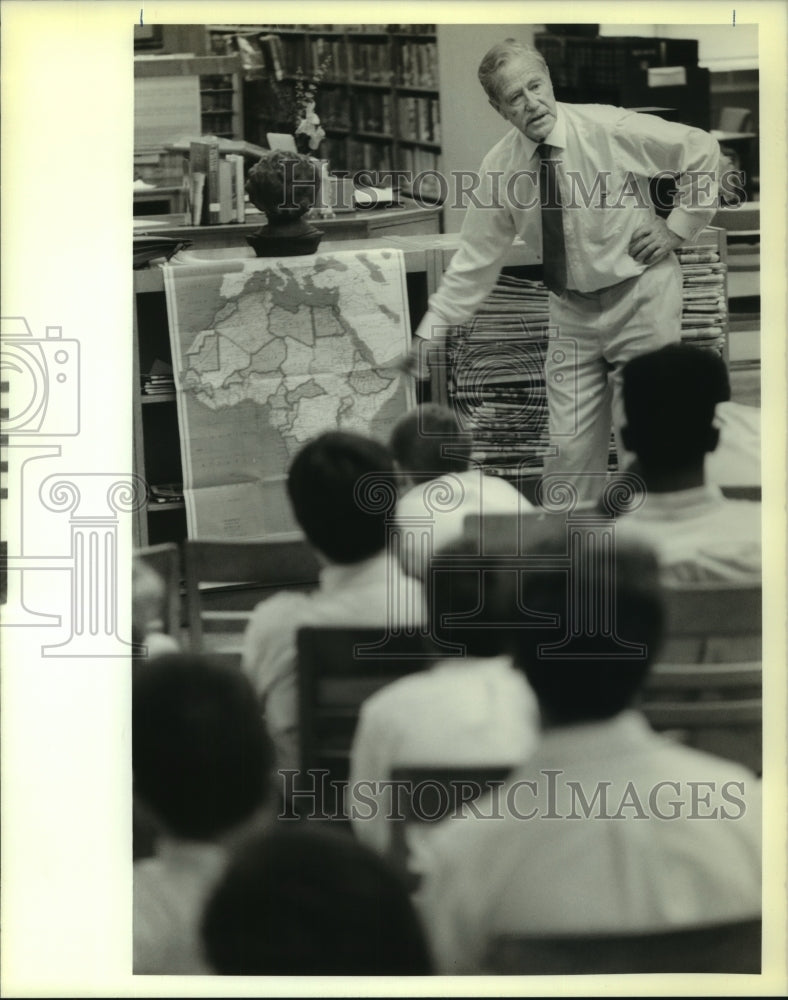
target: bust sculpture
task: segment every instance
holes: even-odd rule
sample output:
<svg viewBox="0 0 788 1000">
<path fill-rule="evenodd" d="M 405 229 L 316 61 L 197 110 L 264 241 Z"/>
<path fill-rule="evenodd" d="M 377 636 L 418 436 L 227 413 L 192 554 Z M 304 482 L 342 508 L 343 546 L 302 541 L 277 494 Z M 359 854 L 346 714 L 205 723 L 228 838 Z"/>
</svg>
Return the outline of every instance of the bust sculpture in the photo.
<svg viewBox="0 0 788 1000">
<path fill-rule="evenodd" d="M 304 217 L 317 201 L 320 189 L 321 175 L 320 163 L 306 155 L 276 150 L 267 153 L 251 168 L 246 184 L 246 190 L 252 203 L 266 215 L 267 224 L 246 239 L 259 257 L 300 255 L 314 253 L 324 233 L 310 225 Z"/>
</svg>

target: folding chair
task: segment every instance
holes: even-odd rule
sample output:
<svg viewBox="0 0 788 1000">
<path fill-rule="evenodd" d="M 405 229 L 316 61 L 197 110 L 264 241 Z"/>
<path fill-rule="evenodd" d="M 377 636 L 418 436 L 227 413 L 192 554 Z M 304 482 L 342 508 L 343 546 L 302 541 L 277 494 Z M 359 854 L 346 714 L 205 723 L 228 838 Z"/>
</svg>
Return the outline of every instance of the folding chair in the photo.
<svg viewBox="0 0 788 1000">
<path fill-rule="evenodd" d="M 164 606 L 162 610 L 163 631 L 174 638 L 179 639 L 181 624 L 180 592 L 181 582 L 181 574 L 180 553 L 178 545 L 174 543 L 163 543 L 156 545 L 139 548 L 134 551 L 134 557 L 141 560 L 161 578 L 165 587 Z"/>
<path fill-rule="evenodd" d="M 351 746 L 362 703 L 383 686 L 407 674 L 423 669 L 437 658 L 424 635 L 411 631 L 386 633 L 386 626 L 374 628 L 303 628 L 297 633 L 300 760 L 303 781 L 309 772 L 329 772 L 325 781 L 313 780 L 319 798 L 323 790 L 330 794 L 330 801 L 325 801 L 325 812 L 337 811 L 341 786 L 347 782 Z M 338 782 L 332 789 L 328 782 Z"/>
<path fill-rule="evenodd" d="M 294 539 L 266 541 L 189 539 L 184 544 L 184 561 L 190 645 L 192 651 L 209 653 L 232 665 L 240 665 L 243 635 L 254 608 L 259 602 L 281 590 L 309 591 L 317 586 L 319 566 L 312 549 L 304 539 Z"/>
<path fill-rule="evenodd" d="M 482 971 L 493 974 L 516 975 L 590 975 L 668 973 L 760 974 L 761 970 L 761 923 L 758 919 L 686 927 L 657 932 L 608 934 L 523 936 L 503 935 L 491 941 Z"/>
<path fill-rule="evenodd" d="M 670 732 L 688 744 L 737 761 L 760 773 L 762 760 L 761 588 L 718 584 L 669 588 L 665 590 L 666 638 L 663 652 L 646 681 L 641 707 L 654 729 Z"/>
</svg>

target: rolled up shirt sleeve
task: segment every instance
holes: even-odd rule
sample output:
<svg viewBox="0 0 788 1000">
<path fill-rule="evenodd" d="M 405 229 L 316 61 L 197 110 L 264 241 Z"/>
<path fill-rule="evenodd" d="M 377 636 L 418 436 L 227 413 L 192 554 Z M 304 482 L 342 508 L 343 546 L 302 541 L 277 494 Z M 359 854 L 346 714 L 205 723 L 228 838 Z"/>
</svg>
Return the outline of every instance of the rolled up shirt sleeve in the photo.
<svg viewBox="0 0 788 1000">
<path fill-rule="evenodd" d="M 710 223 L 718 208 L 720 150 L 718 142 L 708 133 L 699 129 L 664 120 L 656 116 L 628 111 L 619 120 L 616 131 L 616 146 L 621 155 L 620 166 L 637 174 L 651 176 L 667 173 L 678 173 L 675 206 L 666 219 L 668 227 L 684 240 L 690 240 Z"/>
</svg>

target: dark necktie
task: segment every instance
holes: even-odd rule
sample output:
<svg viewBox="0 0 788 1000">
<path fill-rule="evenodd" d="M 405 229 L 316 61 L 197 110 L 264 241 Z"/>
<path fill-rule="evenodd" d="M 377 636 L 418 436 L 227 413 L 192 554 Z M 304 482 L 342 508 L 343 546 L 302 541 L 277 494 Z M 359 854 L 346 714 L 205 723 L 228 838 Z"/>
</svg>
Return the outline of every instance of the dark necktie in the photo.
<svg viewBox="0 0 788 1000">
<path fill-rule="evenodd" d="M 566 262 L 562 207 L 556 169 L 556 161 L 550 158 L 554 148 L 546 144 L 541 144 L 536 148 L 540 159 L 540 201 L 541 205 L 543 252 L 543 281 L 548 289 L 558 295 L 562 294 L 566 288 Z"/>
</svg>

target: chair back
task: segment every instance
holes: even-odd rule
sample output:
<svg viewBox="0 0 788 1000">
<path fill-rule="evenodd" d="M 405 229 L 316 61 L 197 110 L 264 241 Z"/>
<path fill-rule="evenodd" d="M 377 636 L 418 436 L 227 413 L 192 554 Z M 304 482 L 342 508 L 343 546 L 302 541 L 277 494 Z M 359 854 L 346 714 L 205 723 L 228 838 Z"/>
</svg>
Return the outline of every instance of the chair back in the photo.
<svg viewBox="0 0 788 1000">
<path fill-rule="evenodd" d="M 384 686 L 403 676 L 425 668 L 437 659 L 426 637 L 418 632 L 393 632 L 387 635 L 383 626 L 370 628 L 301 628 L 297 635 L 300 760 L 302 772 L 325 770 L 329 772 L 329 781 L 347 782 L 351 746 L 362 702 Z"/>
<path fill-rule="evenodd" d="M 209 653 L 232 665 L 240 665 L 243 636 L 254 608 L 259 602 L 282 590 L 309 591 L 317 586 L 319 567 L 312 549 L 302 537 L 266 541 L 256 540 L 190 539 L 184 543 L 184 563 L 190 647 L 195 652 Z"/>
<path fill-rule="evenodd" d="M 493 974 L 514 975 L 562 975 L 680 973 L 759 974 L 761 970 L 761 922 L 760 918 L 733 922 L 687 927 L 658 932 L 547 936 L 500 936 L 491 942 L 482 971 Z"/>
<path fill-rule="evenodd" d="M 134 556 L 142 561 L 160 577 L 164 584 L 165 590 L 164 605 L 162 611 L 163 632 L 178 640 L 181 626 L 181 564 L 179 546 L 174 543 L 163 543 L 135 549 Z"/>
<path fill-rule="evenodd" d="M 663 652 L 648 676 L 643 693 L 642 708 L 654 729 L 670 732 L 686 743 L 739 762 L 760 773 L 762 757 L 761 587 L 706 584 L 665 589 L 666 639 Z"/>
</svg>

